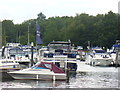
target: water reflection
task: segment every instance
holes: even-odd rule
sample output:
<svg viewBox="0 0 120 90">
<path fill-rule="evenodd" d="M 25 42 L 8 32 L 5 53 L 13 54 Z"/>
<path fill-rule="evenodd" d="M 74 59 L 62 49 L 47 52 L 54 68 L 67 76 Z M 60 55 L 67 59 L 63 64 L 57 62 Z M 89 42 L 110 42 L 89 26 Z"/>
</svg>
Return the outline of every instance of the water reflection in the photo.
<svg viewBox="0 0 120 90">
<path fill-rule="evenodd" d="M 82 73 L 78 73 L 76 76 L 76 80 L 75 78 L 73 83 L 72 81 L 74 80 L 72 79 L 71 78 L 72 82 L 71 80 L 71 85 L 75 87 L 81 88 L 85 87 L 86 88 L 97 88 L 95 87 L 102 88 L 111 88 L 109 87 L 113 88 L 118 87 L 118 83 L 117 76 L 119 74 L 115 73 L 107 72 L 108 73 L 102 72 L 81 72 Z"/>
<path fill-rule="evenodd" d="M 5 88 L 118 88 L 118 72 L 80 72 L 78 73 L 74 72 L 70 72 L 69 74 L 70 76 L 69 83 L 66 83 L 66 81 L 45 81 L 37 80 L 39 81 L 33 80 L 11 80 L 3 82 L 0 82 L 0 87 Z"/>
</svg>

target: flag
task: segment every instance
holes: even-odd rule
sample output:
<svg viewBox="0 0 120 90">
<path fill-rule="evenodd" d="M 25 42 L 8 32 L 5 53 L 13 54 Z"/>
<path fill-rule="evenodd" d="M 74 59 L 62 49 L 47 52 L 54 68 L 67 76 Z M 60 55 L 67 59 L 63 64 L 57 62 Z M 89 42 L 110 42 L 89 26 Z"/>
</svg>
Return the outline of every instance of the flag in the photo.
<svg viewBox="0 0 120 90">
<path fill-rule="evenodd" d="M 38 23 L 36 21 L 36 44 L 43 44 L 42 40 L 40 36 L 40 27 Z"/>
</svg>

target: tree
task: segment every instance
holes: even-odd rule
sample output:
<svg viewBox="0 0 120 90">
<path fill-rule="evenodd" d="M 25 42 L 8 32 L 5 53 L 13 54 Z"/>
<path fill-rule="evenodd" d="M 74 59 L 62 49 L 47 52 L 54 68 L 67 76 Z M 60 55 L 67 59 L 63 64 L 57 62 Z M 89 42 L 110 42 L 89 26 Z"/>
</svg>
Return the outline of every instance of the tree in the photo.
<svg viewBox="0 0 120 90">
<path fill-rule="evenodd" d="M 4 40 L 4 44 L 6 44 L 8 42 L 15 42 L 16 40 L 16 30 L 14 28 L 14 24 L 12 20 L 6 20 L 2 21 L 2 26 L 3 32 L 4 38 L 3 36 Z"/>
<path fill-rule="evenodd" d="M 51 17 L 47 19 L 46 18 L 46 17 L 41 11 L 38 15 L 37 19 L 31 19 L 23 22 L 23 23 L 15 25 L 13 23 L 11 20 L 7 20 L 2 22 L 3 24 L 3 28 L 4 40 L 8 42 L 11 41 L 16 42 L 20 41 L 23 44 L 27 44 L 28 28 L 29 25 L 30 42 L 34 42 L 35 44 L 36 22 L 37 20 L 39 25 L 40 25 L 41 37 L 45 45 L 54 40 L 61 40 L 65 41 L 70 39 L 76 46 L 79 45 L 86 47 L 88 45 L 88 41 L 92 42 L 91 43 L 91 46 L 103 46 L 107 48 L 109 48 L 115 43 L 116 39 L 119 39 L 120 37 L 120 15 L 112 12 L 112 11 L 107 12 L 109 13 L 103 14 L 99 14 L 95 16 L 92 16 L 86 13 L 78 14 L 74 17 L 70 17 L 66 16 L 62 17 L 56 16 L 58 17 Z M 29 24 L 30 22 L 30 26 Z M 21 37 L 18 37 L 19 36 Z"/>
<path fill-rule="evenodd" d="M 37 20 L 45 20 L 46 17 L 41 11 L 38 15 Z"/>
</svg>

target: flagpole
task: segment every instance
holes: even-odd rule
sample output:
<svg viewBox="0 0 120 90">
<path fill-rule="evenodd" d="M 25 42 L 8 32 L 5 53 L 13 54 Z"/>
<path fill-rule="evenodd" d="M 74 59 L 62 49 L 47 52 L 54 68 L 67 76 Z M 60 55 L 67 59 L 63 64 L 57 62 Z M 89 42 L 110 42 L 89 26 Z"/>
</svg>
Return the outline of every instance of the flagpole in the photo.
<svg viewBox="0 0 120 90">
<path fill-rule="evenodd" d="M 36 48 L 37 46 L 37 40 L 36 42 Z M 36 20 L 36 25 L 38 23 Z M 37 25 L 36 28 L 37 29 Z M 37 31 L 38 30 L 36 30 L 36 31 Z M 37 32 L 36 33 L 37 35 Z M 37 49 L 36 50 L 37 52 Z"/>
</svg>

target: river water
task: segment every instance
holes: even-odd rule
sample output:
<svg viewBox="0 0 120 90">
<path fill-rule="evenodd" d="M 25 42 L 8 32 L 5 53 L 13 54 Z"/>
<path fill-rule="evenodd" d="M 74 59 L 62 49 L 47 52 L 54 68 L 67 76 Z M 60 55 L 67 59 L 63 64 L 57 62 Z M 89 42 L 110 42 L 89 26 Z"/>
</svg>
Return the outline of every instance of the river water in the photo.
<svg viewBox="0 0 120 90">
<path fill-rule="evenodd" d="M 108 68 L 104 67 L 95 67 L 93 68 L 97 68 L 97 71 L 91 72 L 93 71 L 89 72 L 85 71 L 79 72 L 81 71 L 77 72 L 70 72 L 70 76 L 69 81 L 67 84 L 66 81 L 44 81 L 38 80 L 40 81 L 32 80 L 17 80 L 9 79 L 1 81 L 0 82 L 0 89 L 5 88 L 120 88 L 120 75 L 119 73 L 120 67 L 106 67 Z M 86 69 L 88 69 L 92 68 L 94 66 L 88 66 L 90 67 Z"/>
</svg>

